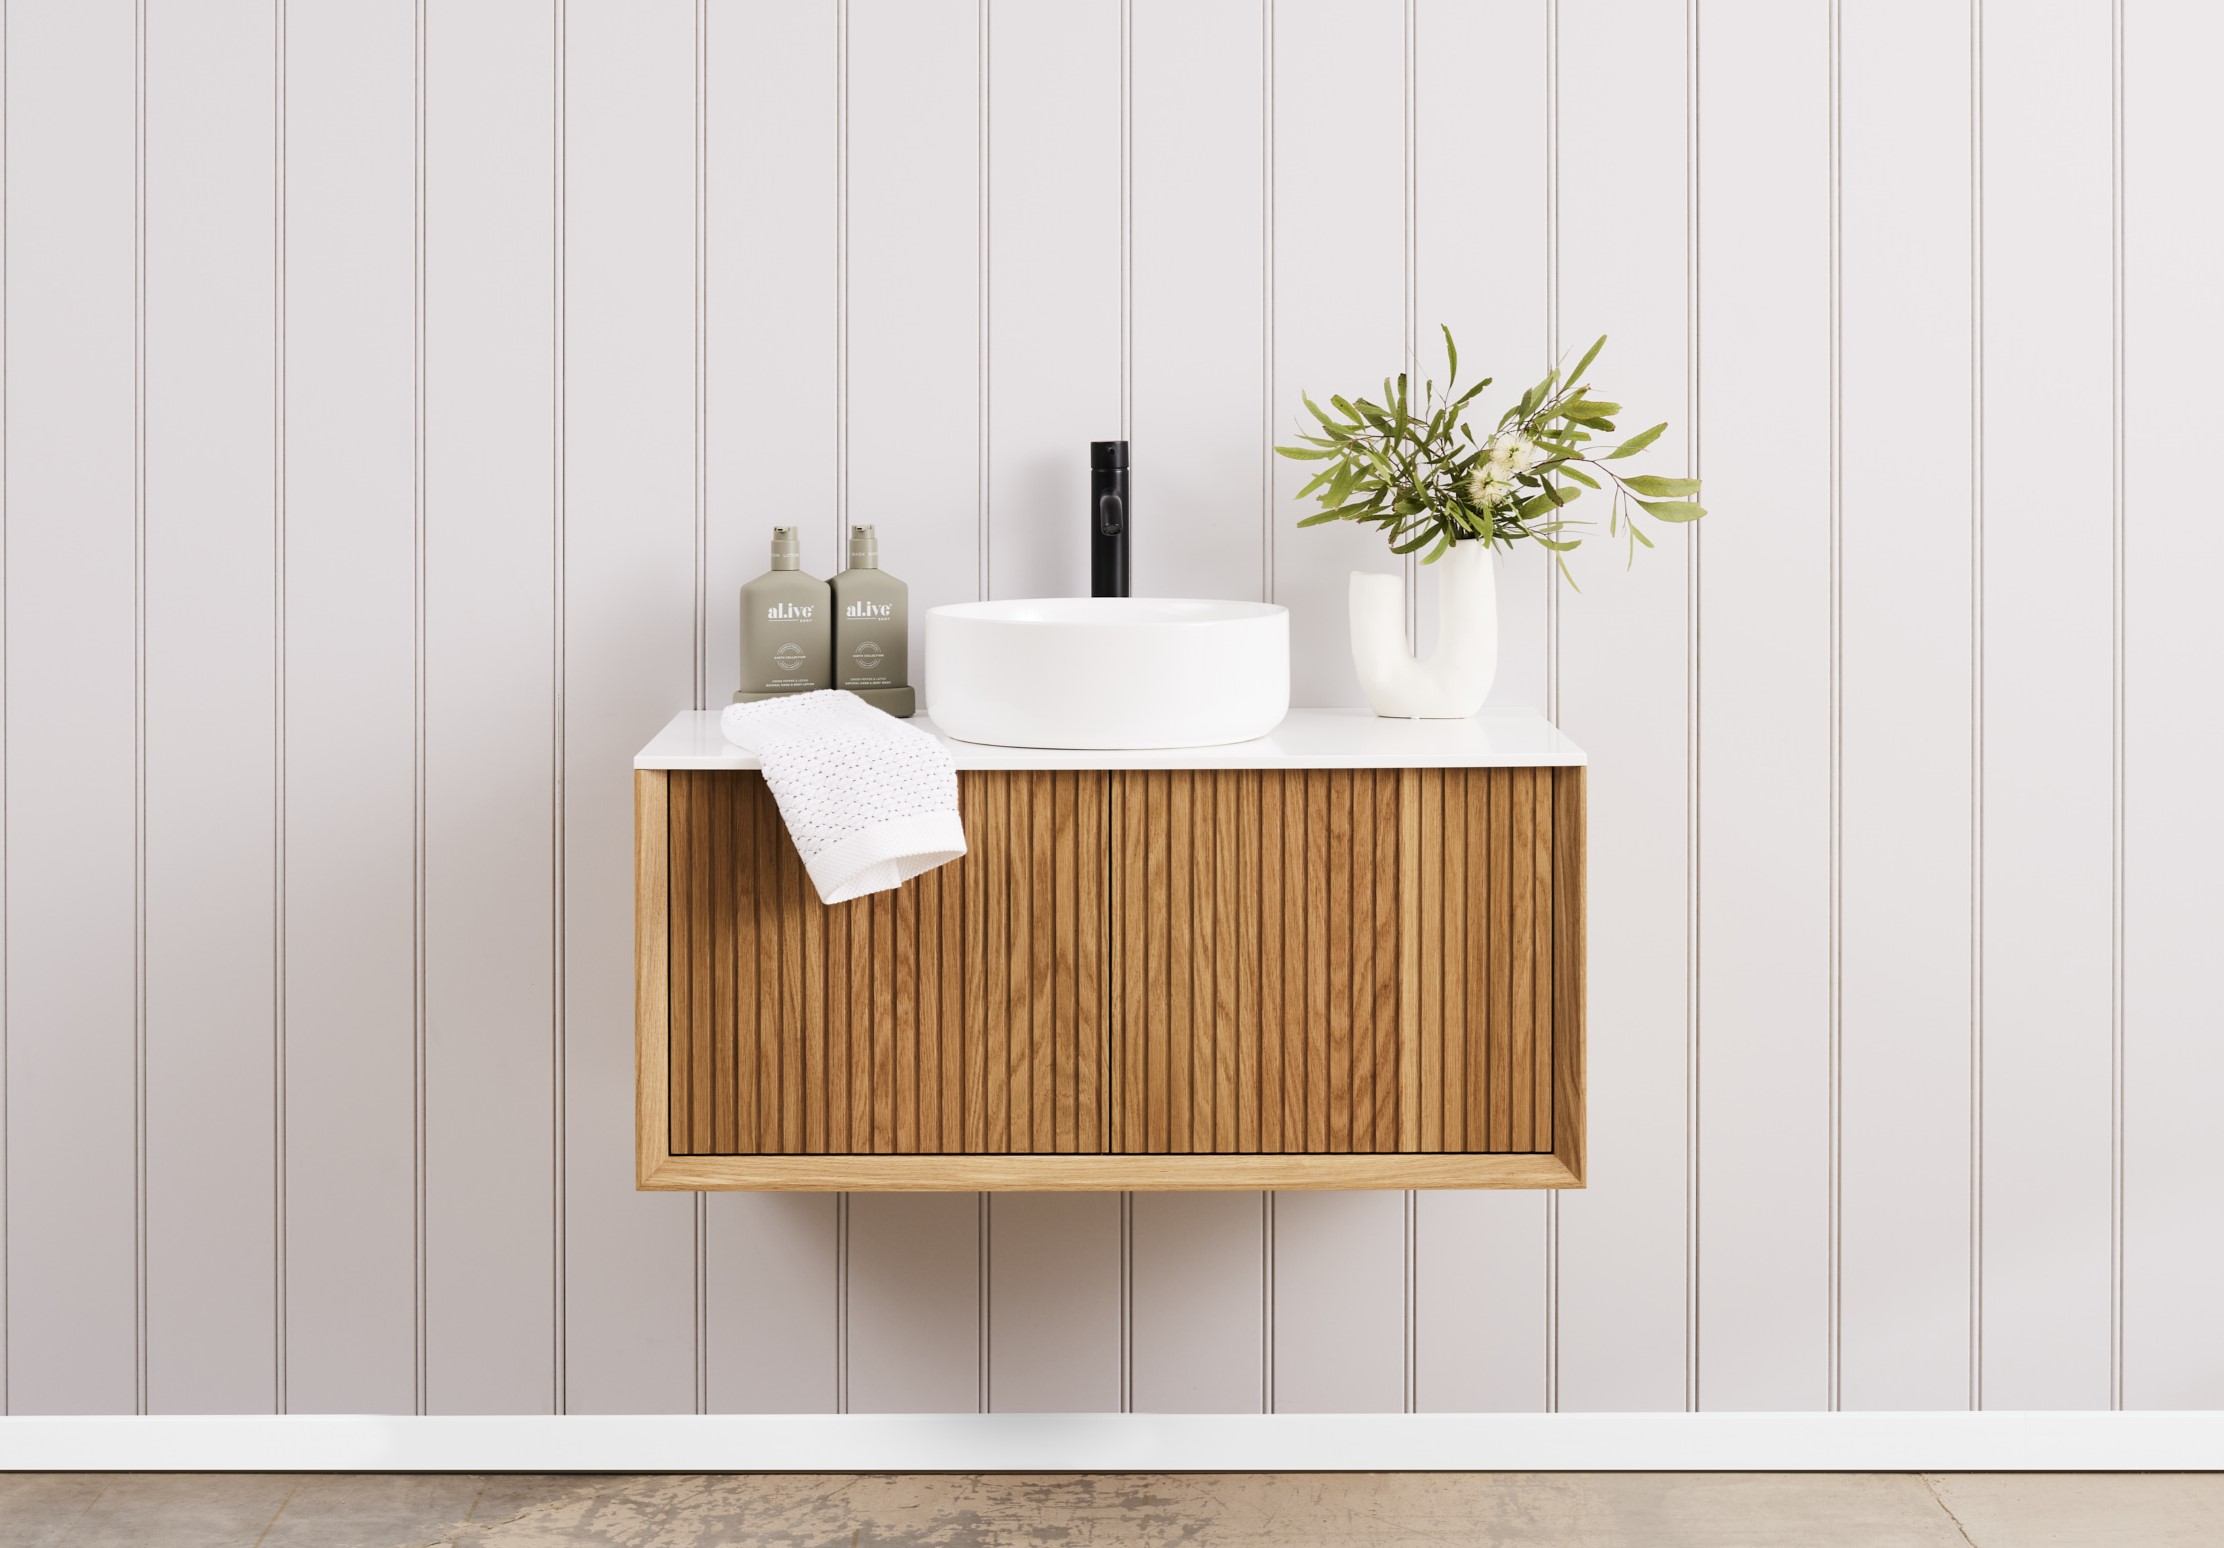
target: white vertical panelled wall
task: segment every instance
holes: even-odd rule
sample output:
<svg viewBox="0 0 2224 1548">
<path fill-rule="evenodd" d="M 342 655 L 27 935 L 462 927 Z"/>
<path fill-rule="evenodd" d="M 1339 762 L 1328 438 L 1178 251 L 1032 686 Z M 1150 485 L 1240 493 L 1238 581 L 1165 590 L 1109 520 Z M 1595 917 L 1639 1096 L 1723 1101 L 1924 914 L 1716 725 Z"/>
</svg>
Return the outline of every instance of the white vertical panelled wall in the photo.
<svg viewBox="0 0 2224 1548">
<path fill-rule="evenodd" d="M 2212 416 L 2193 382 L 2224 349 L 2214 10 L 2166 0 L 1655 0 L 365 0 L 6 0 L 4 44 L 4 1405 L 9 1414 L 2224 1408 L 2224 1056 L 2207 961 L 2218 933 L 2216 526 L 2201 515 Z M 807 568 L 837 569 L 846 524 L 871 521 L 916 604 L 1083 590 L 1085 442 L 1133 439 L 1140 590 L 1287 603 L 1300 702 L 1356 703 L 1343 626 L 1346 573 L 1398 565 L 1367 533 L 1294 530 L 1299 473 L 1268 452 L 1315 394 L 1440 364 L 1440 321 L 1504 387 L 1608 333 L 1599 379 L 1670 432 L 1652 466 L 1703 475 L 1713 516 L 1626 564 L 1604 544 L 1577 557 L 1578 593 L 1529 553 L 1501 561 L 1502 700 L 1546 705 L 1592 753 L 1591 1187 L 1575 1194 L 694 1197 L 631 1188 L 629 752 L 674 710 L 731 692 L 737 589 L 777 521 L 803 528 Z"/>
</svg>

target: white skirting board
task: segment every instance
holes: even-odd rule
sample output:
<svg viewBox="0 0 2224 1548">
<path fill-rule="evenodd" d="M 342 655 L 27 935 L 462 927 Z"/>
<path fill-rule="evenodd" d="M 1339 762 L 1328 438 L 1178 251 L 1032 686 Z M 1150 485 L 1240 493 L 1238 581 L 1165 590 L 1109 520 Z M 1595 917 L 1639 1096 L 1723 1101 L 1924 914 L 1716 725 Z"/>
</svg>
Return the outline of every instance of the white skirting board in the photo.
<svg viewBox="0 0 2224 1548">
<path fill-rule="evenodd" d="M 1259 1471 L 1796 1470 L 1801 1471 L 2224 1470 L 2224 1412 L 2117 1412 L 1344 1415 L 358 1416 L 19 1416 L 0 1418 L 0 1470 L 753 1472 L 798 1471 Z"/>
</svg>

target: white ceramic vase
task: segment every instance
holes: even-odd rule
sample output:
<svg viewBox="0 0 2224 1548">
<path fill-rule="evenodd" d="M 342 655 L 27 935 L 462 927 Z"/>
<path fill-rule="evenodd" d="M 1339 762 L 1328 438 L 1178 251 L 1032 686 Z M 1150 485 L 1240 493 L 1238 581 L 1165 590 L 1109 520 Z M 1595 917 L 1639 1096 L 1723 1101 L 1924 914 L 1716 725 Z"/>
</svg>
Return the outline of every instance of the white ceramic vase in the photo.
<svg viewBox="0 0 2224 1548">
<path fill-rule="evenodd" d="M 1491 547 L 1480 540 L 1454 543 L 1435 564 L 1423 567 L 1421 575 L 1437 577 L 1439 629 L 1435 652 L 1425 660 L 1416 658 L 1406 643 L 1403 576 L 1354 571 L 1349 578 L 1350 644 L 1358 677 L 1376 715 L 1389 718 L 1465 718 L 1479 711 L 1496 676 L 1498 638 L 1494 565 Z"/>
</svg>

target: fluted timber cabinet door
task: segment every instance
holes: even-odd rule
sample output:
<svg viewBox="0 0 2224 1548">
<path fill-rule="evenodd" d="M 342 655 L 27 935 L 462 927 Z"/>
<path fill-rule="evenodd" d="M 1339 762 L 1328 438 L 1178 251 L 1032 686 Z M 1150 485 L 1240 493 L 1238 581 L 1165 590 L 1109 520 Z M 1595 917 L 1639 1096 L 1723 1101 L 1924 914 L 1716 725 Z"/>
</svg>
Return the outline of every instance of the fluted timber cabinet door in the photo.
<svg viewBox="0 0 2224 1548">
<path fill-rule="evenodd" d="M 1113 1147 L 1124 1152 L 1180 1154 L 1551 1153 L 1555 1148 L 1555 921 L 1579 926 L 1580 889 L 1554 873 L 1556 823 L 1581 824 L 1581 770 L 1519 769 L 1140 771 L 1112 775 Z"/>
<path fill-rule="evenodd" d="M 1584 769 L 1531 768 L 962 771 L 959 779 L 969 855 L 893 891 L 829 908 L 819 903 L 759 773 L 725 768 L 637 771 L 637 1180 L 642 1188 L 1027 1189 L 1570 1187 L 1584 1183 Z"/>
<path fill-rule="evenodd" d="M 1091 772 L 983 772 L 964 775 L 962 801 L 970 853 L 890 891 L 830 907 L 819 901 L 759 773 L 681 770 L 668 774 L 670 1151 L 673 1156 L 911 1155 L 1094 1152 L 1103 1148 L 1103 774 Z"/>
</svg>

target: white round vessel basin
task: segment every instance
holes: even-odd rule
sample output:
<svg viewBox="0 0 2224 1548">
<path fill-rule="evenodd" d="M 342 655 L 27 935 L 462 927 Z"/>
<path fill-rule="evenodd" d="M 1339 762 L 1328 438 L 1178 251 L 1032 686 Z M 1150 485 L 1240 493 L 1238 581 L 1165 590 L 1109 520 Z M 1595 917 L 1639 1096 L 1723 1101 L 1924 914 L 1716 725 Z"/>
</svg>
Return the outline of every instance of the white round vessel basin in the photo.
<svg viewBox="0 0 2224 1548">
<path fill-rule="evenodd" d="M 1279 725 L 1289 708 L 1288 609 L 1265 603 L 1179 599 L 1055 598 L 979 602 L 935 607 L 926 616 L 924 662 L 930 714 L 939 730 L 960 740 L 1007 746 L 1078 749 L 1141 749 L 1213 745 L 1255 739 Z"/>
</svg>

